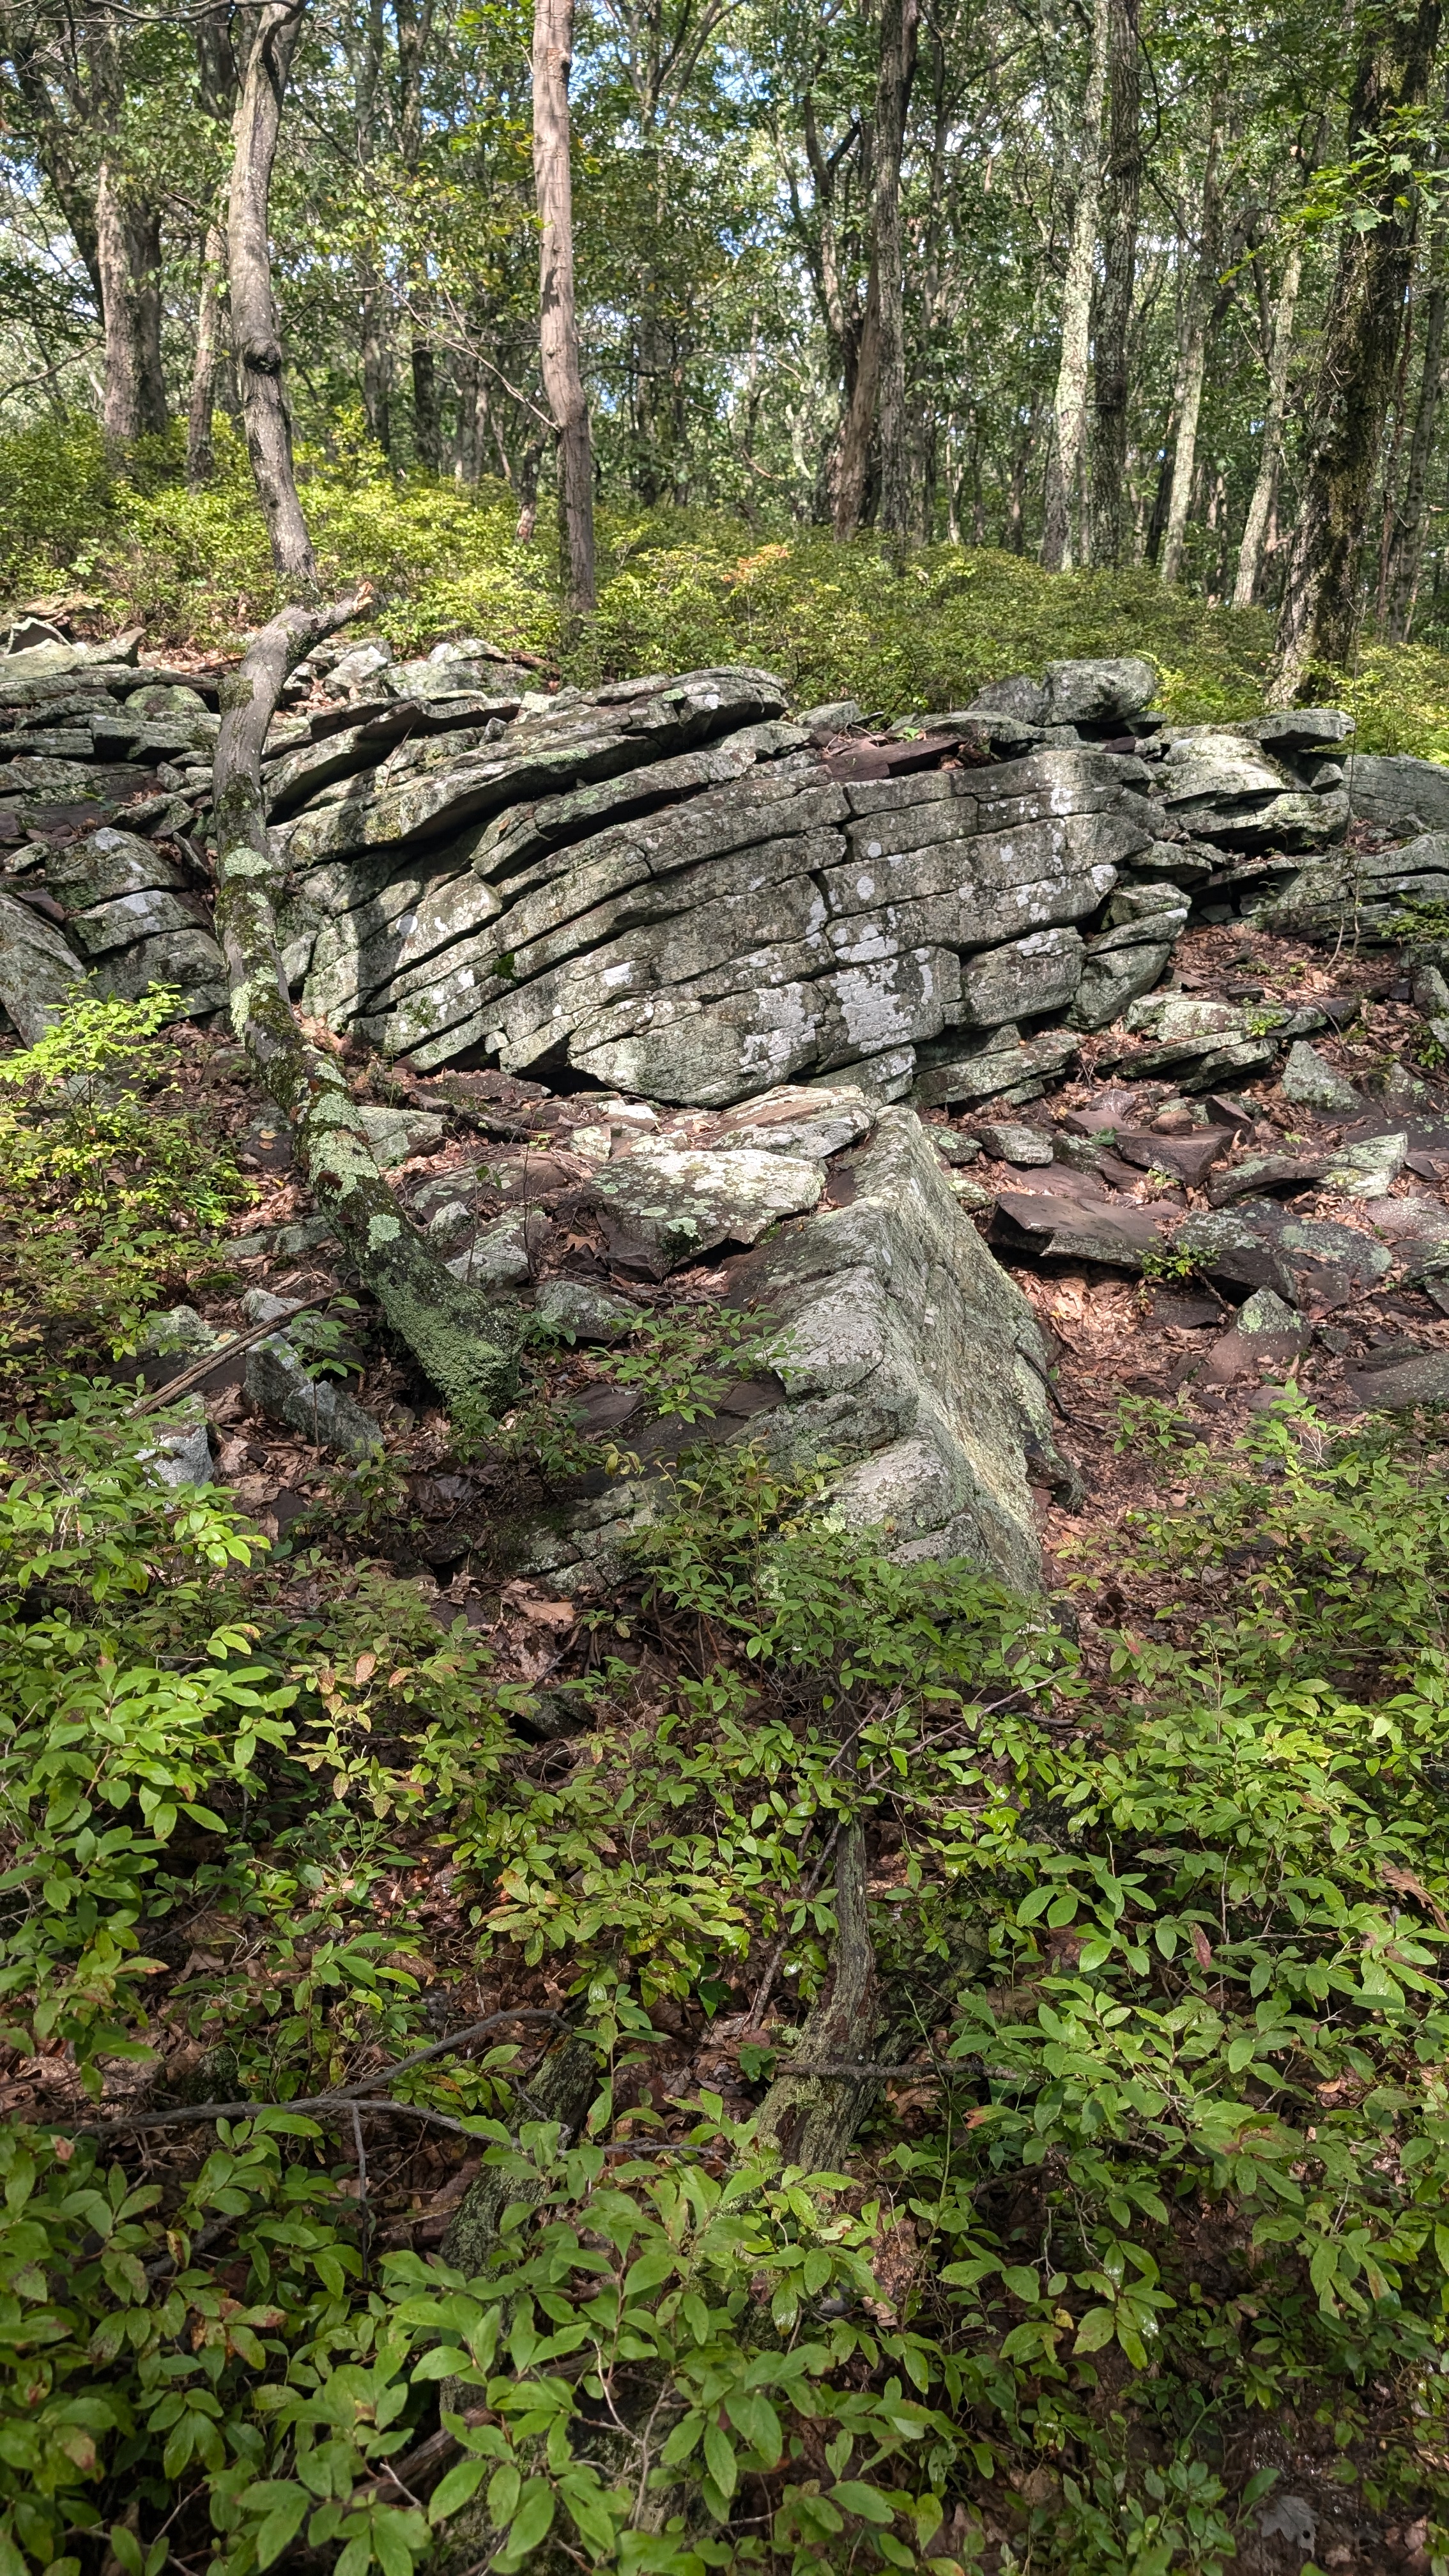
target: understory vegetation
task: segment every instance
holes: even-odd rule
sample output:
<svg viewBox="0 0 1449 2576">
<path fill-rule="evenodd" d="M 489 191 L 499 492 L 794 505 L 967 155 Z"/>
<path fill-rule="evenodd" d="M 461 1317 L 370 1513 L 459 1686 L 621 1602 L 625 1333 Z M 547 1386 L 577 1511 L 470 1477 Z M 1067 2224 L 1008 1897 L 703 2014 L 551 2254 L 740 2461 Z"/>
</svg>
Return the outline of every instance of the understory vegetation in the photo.
<svg viewBox="0 0 1449 2576">
<path fill-rule="evenodd" d="M 999 549 L 942 544 L 913 548 L 897 571 L 871 534 L 842 546 L 824 531 L 620 501 L 599 508 L 599 611 L 564 655 L 564 676 L 578 680 L 747 659 L 779 673 L 800 705 L 848 697 L 887 717 L 963 705 L 986 680 L 1075 655 L 1148 653 L 1163 672 L 1158 705 L 1183 720 L 1238 720 L 1261 709 L 1272 648 L 1272 620 L 1264 609 L 1234 610 L 1162 585 L 1151 566 L 1048 575 L 1034 560 Z M 0 585 L 14 602 L 88 595 L 102 630 L 144 621 L 150 648 L 230 649 L 283 599 L 243 447 L 220 425 L 214 482 L 188 491 L 174 446 L 157 439 L 113 476 L 96 429 L 31 429 L 0 443 Z M 337 437 L 302 458 L 302 485 L 325 585 L 341 589 L 364 577 L 378 586 L 376 626 L 400 652 L 426 650 L 442 635 L 477 635 L 558 668 L 565 621 L 552 530 L 517 541 L 518 499 L 501 482 L 464 489 L 419 473 L 400 478 L 366 439 Z M 1356 713 L 1360 750 L 1449 757 L 1449 657 L 1427 646 L 1365 643 L 1352 671 L 1322 674 L 1322 692 Z"/>
<path fill-rule="evenodd" d="M 95 1271 L 91 1361 L 77 1368 L 77 1320 L 13 1349 L 0 1519 L 2 2042 L 45 2108 L 0 2130 L 0 2570 L 68 2576 L 303 2565 L 405 2576 L 458 2530 L 488 2536 L 457 2561 L 661 2570 L 995 2564 L 1063 2576 L 1224 2570 L 1293 2462 L 1314 2456 L 1366 2513 L 1418 2522 L 1434 2570 L 1447 2568 L 1449 1859 L 1449 1459 L 1432 1425 L 1333 1434 L 1295 1398 L 1219 1457 L 1139 1415 L 1122 1436 L 1162 1439 L 1170 1489 L 1111 1536 L 1110 1573 L 1089 1535 L 1052 1610 L 1008 1598 L 966 1563 L 902 1566 L 831 1518 L 828 1467 L 789 1483 L 755 1450 L 687 1450 L 571 1676 L 550 1684 L 578 1731 L 541 1730 L 538 1701 L 378 1536 L 401 1505 L 381 1463 L 270 1546 L 227 1490 L 156 1483 L 157 1415 L 137 1416 L 138 1263 Z M 207 1227 L 239 1182 L 204 1122 L 140 1125 L 172 1042 L 94 1004 L 5 1073 L 19 1105 L 4 1139 L 6 1188 L 32 1187 L 89 1244 L 104 1142 L 113 1241 L 164 1201 L 195 1212 L 154 1274 L 156 1303 L 221 1258 Z M 847 2176 L 793 2170 L 756 2140 L 751 2115 L 829 1972 L 836 1927 L 832 1852 L 863 1830 L 882 2009 L 863 2065 L 883 2070 Z M 396 2240 L 390 2181 L 427 2139 L 499 2176 L 507 2217 L 481 2272 Z M 662 1327 L 615 1363 L 707 1429 L 712 1387 L 698 1340 Z M 534 2064 L 565 2028 L 597 2051 L 594 2107 L 573 2141 L 530 2108 Z M 680 2098 L 679 2066 L 716 2032 L 718 2077 Z M 31 1295 L 12 1225 L 0 1240 L 6 1295 Z M 1148 1584 L 1165 1607 L 1134 1628 L 1120 1587 Z"/>
</svg>

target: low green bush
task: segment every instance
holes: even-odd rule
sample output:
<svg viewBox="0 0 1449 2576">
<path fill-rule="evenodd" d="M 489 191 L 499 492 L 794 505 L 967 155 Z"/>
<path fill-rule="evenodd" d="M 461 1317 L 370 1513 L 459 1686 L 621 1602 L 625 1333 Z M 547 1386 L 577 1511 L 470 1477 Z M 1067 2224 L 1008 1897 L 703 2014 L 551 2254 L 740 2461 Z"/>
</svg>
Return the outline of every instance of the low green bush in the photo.
<svg viewBox="0 0 1449 2576">
<path fill-rule="evenodd" d="M 1163 668 L 1162 706 L 1184 720 L 1237 719 L 1260 709 L 1273 634 L 1269 615 L 1208 605 L 1182 589 L 1164 590 L 1151 568 L 1048 575 L 1035 562 L 998 550 L 938 545 L 913 551 L 897 572 L 871 536 L 841 547 L 820 529 L 758 529 L 722 515 L 607 502 L 599 509 L 599 617 L 570 653 L 567 676 L 579 680 L 745 659 L 779 672 L 799 704 L 849 697 L 887 716 L 963 705 L 985 680 L 1070 656 L 1146 652 Z M 176 449 L 152 442 L 124 481 L 112 473 L 93 429 L 33 430 L 0 444 L 0 583 L 16 598 L 80 584 L 120 623 L 143 620 L 153 641 L 229 650 L 281 600 L 242 445 L 221 422 L 215 480 L 202 492 L 186 490 Z M 498 482 L 470 490 L 417 474 L 397 477 L 364 438 L 337 432 L 329 449 L 300 455 L 302 495 L 328 586 L 370 577 L 380 592 L 379 625 L 399 649 L 422 649 L 441 637 L 481 633 L 502 647 L 557 660 L 562 628 L 555 547 L 546 511 L 532 544 L 516 541 L 517 498 Z M 1352 674 L 1324 674 L 1323 692 L 1355 710 L 1362 750 L 1449 751 L 1449 657 L 1428 648 L 1368 644 Z"/>
</svg>

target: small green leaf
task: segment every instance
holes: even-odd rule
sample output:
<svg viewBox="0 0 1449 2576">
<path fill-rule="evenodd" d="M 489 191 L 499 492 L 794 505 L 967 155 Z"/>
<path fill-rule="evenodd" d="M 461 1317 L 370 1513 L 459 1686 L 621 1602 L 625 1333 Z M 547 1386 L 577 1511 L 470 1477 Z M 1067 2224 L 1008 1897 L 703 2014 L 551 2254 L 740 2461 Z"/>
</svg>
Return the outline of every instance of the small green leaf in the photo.
<svg viewBox="0 0 1449 2576">
<path fill-rule="evenodd" d="M 893 2519 L 893 2510 L 875 2489 L 861 2481 L 851 2480 L 836 2483 L 830 2490 L 831 2500 L 859 2518 L 878 2526 L 889 2525 Z"/>
</svg>

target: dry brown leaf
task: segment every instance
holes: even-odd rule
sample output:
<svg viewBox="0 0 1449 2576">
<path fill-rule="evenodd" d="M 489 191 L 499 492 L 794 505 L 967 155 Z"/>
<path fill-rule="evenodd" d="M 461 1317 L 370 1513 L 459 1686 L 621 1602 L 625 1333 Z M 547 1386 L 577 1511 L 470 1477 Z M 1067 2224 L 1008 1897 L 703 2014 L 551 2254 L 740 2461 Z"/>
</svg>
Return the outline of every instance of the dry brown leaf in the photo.
<svg viewBox="0 0 1449 2576">
<path fill-rule="evenodd" d="M 1201 1925 L 1195 1923 L 1191 1930 L 1192 1947 L 1200 1969 L 1205 1973 L 1211 1968 L 1213 1955 L 1210 1943 Z"/>
<path fill-rule="evenodd" d="M 1398 1893 L 1410 1896 L 1429 1909 L 1441 1931 L 1449 1928 L 1443 1909 L 1414 1872 L 1398 1864 L 1387 1862 L 1382 1865 L 1382 1875 L 1387 1885 Z"/>
<path fill-rule="evenodd" d="M 372 1677 L 377 1669 L 377 1656 L 369 1650 L 364 1652 L 357 1658 L 354 1679 L 357 1686 L 365 1685 Z"/>
</svg>

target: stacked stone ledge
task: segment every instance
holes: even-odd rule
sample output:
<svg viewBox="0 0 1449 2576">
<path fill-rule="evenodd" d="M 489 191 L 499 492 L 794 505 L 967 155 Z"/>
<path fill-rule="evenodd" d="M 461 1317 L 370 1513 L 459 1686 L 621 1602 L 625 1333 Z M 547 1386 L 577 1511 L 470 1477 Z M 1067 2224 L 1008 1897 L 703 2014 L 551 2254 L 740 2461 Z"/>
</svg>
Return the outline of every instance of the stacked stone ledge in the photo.
<svg viewBox="0 0 1449 2576">
<path fill-rule="evenodd" d="M 1234 727 L 1179 726 L 1152 713 L 1155 669 L 1139 658 L 1051 665 L 1044 679 L 995 682 L 965 709 L 873 730 L 850 703 L 789 717 L 783 686 L 767 672 L 742 666 L 551 693 L 477 643 L 404 664 L 373 642 L 319 648 L 269 735 L 264 773 L 281 886 L 279 922 L 293 994 L 308 1011 L 417 1074 L 480 1063 L 563 1090 L 598 1085 L 675 1104 L 722 1108 L 793 1080 L 849 1079 L 880 1100 L 1025 1102 L 1066 1067 L 1082 1033 L 1106 1029 L 1161 981 L 1190 914 L 1320 922 L 1362 896 L 1365 865 L 1339 849 L 1354 807 L 1342 756 L 1352 723 L 1336 709 L 1299 710 Z M 224 1007 L 224 971 L 208 918 L 204 857 L 217 681 L 140 665 L 134 639 L 88 648 L 30 630 L 0 662 L 0 829 L 9 866 L 0 906 L 0 991 L 22 1028 L 81 970 L 99 990 L 133 996 L 164 981 L 199 1015 Z M 1368 882 L 1390 904 L 1408 888 L 1449 891 L 1449 841 L 1422 831 Z M 1374 797 L 1437 811 L 1415 764 L 1369 763 Z"/>
</svg>

